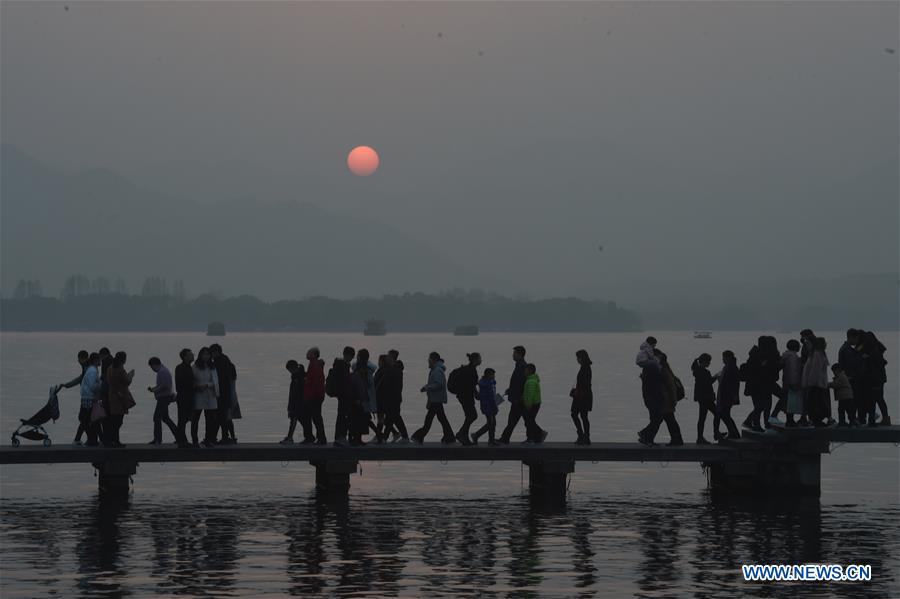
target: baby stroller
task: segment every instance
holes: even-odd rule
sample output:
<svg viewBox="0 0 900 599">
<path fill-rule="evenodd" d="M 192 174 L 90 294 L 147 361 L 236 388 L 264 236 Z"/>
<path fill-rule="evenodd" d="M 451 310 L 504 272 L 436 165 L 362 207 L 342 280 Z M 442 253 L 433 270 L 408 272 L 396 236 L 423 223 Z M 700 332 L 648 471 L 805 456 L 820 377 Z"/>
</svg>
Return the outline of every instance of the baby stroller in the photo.
<svg viewBox="0 0 900 599">
<path fill-rule="evenodd" d="M 21 424 L 13 433 L 11 442 L 13 447 L 18 447 L 20 443 L 19 437 L 35 441 L 42 441 L 45 447 L 49 447 L 52 442 L 49 435 L 43 427 L 46 422 L 52 419 L 55 422 L 60 416 L 58 399 L 57 394 L 59 390 L 59 386 L 51 386 L 49 392 L 49 397 L 47 402 L 38 412 L 28 419 L 21 419 Z"/>
</svg>

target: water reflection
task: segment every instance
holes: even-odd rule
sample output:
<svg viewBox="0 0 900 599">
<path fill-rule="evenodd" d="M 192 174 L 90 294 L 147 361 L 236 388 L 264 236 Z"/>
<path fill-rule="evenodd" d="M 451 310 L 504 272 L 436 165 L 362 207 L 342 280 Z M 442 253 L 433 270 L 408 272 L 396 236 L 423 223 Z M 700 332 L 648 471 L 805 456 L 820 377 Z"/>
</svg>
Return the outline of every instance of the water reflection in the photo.
<svg viewBox="0 0 900 599">
<path fill-rule="evenodd" d="M 779 503 L 723 501 L 712 495 L 700 494 L 666 501 L 629 496 L 576 501 L 563 511 L 546 511 L 519 497 L 466 500 L 390 500 L 354 498 L 342 503 L 326 503 L 315 498 L 178 500 L 164 505 L 139 500 L 35 503 L 1 500 L 3 561 L 0 565 L 0 594 L 5 598 L 56 594 L 64 596 L 111 597 L 286 595 L 307 597 L 335 595 L 470 595 L 520 597 L 619 595 L 653 597 L 693 594 L 702 597 L 795 596 L 898 597 L 898 507 L 821 506 L 817 500 L 783 500 Z M 868 584 L 782 585 L 742 583 L 738 574 L 741 563 L 871 563 L 877 579 Z"/>
</svg>

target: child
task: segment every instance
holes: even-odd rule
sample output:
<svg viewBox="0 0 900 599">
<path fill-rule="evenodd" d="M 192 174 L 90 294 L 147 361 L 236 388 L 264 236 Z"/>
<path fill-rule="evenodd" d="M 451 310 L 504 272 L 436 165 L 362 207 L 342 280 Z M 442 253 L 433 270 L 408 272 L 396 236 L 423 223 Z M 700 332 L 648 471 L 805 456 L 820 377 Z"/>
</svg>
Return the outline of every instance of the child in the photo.
<svg viewBox="0 0 900 599">
<path fill-rule="evenodd" d="M 526 364 L 525 371 L 526 378 L 523 391 L 523 418 L 526 424 L 526 430 L 527 438 L 525 444 L 541 444 L 546 438 L 549 433 L 539 427 L 536 421 L 536 417 L 541 405 L 541 396 L 540 379 L 536 372 L 536 366 L 533 364 Z"/>
<path fill-rule="evenodd" d="M 782 386 L 787 398 L 786 407 L 787 420 L 786 427 L 796 427 L 797 423 L 793 420 L 795 415 L 800 415 L 801 421 L 801 426 L 806 424 L 806 417 L 803 407 L 803 400 L 801 384 L 802 367 L 799 352 L 801 348 L 799 341 L 792 339 L 787 342 L 787 350 L 781 355 L 782 377 Z"/>
<path fill-rule="evenodd" d="M 495 370 L 491 368 L 486 368 L 478 384 L 480 408 L 482 413 L 486 418 L 486 424 L 475 432 L 471 437 L 473 444 L 477 444 L 478 438 L 482 436 L 485 432 L 488 433 L 489 445 L 494 446 L 501 445 L 495 440 L 496 420 L 496 416 L 498 412 L 495 374 Z"/>
<path fill-rule="evenodd" d="M 296 427 L 297 421 L 303 417 L 303 397 L 305 380 L 305 372 L 304 367 L 295 360 L 292 359 L 287 362 L 285 367 L 291 375 L 291 379 L 289 391 L 289 398 L 287 411 L 290 422 L 288 434 L 280 443 L 283 445 L 293 445 L 293 435 Z"/>
<path fill-rule="evenodd" d="M 836 363 L 831 368 L 833 375 L 833 381 L 828 385 L 834 392 L 834 398 L 838 403 L 839 427 L 855 426 L 857 423 L 854 416 L 855 412 L 853 403 L 854 398 L 852 388 L 848 378 L 840 364 Z"/>
</svg>

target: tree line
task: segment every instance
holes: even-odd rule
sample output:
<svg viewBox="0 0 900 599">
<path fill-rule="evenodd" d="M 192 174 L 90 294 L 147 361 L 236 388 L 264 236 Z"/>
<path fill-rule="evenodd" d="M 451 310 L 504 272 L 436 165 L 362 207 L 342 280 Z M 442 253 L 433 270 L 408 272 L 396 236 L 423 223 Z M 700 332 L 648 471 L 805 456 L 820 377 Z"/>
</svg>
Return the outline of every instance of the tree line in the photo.
<svg viewBox="0 0 900 599">
<path fill-rule="evenodd" d="M 174 287 L 171 293 L 161 280 L 145 286 L 139 296 L 116 292 L 88 293 L 83 285 L 55 298 L 34 295 L 4 299 L 0 311 L 0 329 L 7 331 L 205 331 L 210 321 L 224 322 L 228 331 L 301 331 L 342 332 L 361 331 L 367 319 L 384 319 L 389 332 L 426 332 L 449 331 L 460 325 L 475 325 L 482 331 L 544 331 L 567 332 L 626 331 L 641 330 L 639 315 L 612 302 L 571 298 L 532 300 L 475 292 L 449 292 L 438 294 L 408 293 L 377 298 L 339 299 L 317 296 L 304 299 L 266 302 L 249 295 L 221 299 L 209 293 L 189 300 L 183 293 L 183 285 Z"/>
</svg>

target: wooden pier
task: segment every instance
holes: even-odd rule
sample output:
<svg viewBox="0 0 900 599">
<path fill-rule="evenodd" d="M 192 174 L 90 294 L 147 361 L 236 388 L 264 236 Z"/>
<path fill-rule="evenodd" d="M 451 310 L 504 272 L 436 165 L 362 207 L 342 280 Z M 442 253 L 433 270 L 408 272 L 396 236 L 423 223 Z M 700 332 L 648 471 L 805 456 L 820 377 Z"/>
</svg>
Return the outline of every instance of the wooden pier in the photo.
<svg viewBox="0 0 900 599">
<path fill-rule="evenodd" d="M 131 444 L 123 448 L 60 446 L 0 446 L 0 465 L 52 463 L 91 463 L 98 471 L 101 491 L 105 493 L 128 493 L 130 480 L 141 462 L 266 462 L 307 461 L 316 468 L 316 487 L 329 494 L 346 494 L 350 484 L 350 475 L 356 472 L 360 461 L 520 461 L 529 467 L 529 489 L 534 496 L 565 500 L 567 476 L 574 471 L 576 462 L 695 462 L 709 468 L 712 487 L 721 489 L 818 494 L 820 490 L 820 455 L 829 453 L 830 443 L 900 443 L 900 426 L 847 429 L 781 429 L 764 434 L 747 433 L 742 440 L 710 445 L 659 446 L 647 447 L 637 443 L 595 443 L 589 446 L 562 443 L 461 446 L 435 443 L 400 445 L 371 443 L 361 447 L 345 447 L 252 443 L 201 448 L 178 448 L 174 445 Z"/>
</svg>

